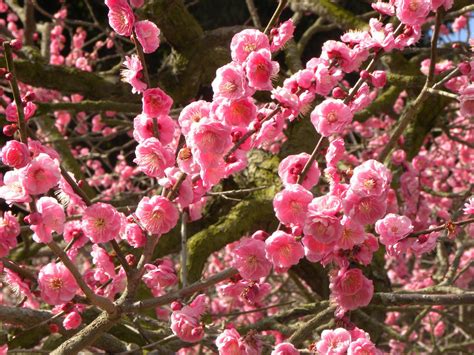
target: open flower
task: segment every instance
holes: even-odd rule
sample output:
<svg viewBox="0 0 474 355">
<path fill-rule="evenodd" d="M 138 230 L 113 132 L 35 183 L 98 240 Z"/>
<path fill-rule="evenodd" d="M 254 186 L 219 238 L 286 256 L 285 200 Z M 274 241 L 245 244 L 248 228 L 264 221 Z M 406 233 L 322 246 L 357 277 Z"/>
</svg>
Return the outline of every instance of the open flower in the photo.
<svg viewBox="0 0 474 355">
<path fill-rule="evenodd" d="M 177 224 L 179 216 L 178 210 L 171 201 L 164 197 L 160 196 L 153 196 L 152 198 L 146 197 L 142 198 L 137 207 L 136 214 L 138 218 L 147 231 L 159 237 L 163 234 L 168 232 Z"/>
<path fill-rule="evenodd" d="M 82 228 L 85 235 L 94 243 L 102 243 L 110 241 L 118 236 L 121 228 L 121 219 L 120 215 L 114 207 L 109 204 L 99 202 L 87 207 L 84 213 L 82 223 Z"/>
<path fill-rule="evenodd" d="M 41 268 L 38 277 L 38 282 L 41 293 L 41 296 L 46 303 L 53 305 L 57 305 L 65 303 L 73 299 L 78 289 L 78 286 L 71 273 L 62 263 L 57 264 L 53 262 Z"/>
</svg>

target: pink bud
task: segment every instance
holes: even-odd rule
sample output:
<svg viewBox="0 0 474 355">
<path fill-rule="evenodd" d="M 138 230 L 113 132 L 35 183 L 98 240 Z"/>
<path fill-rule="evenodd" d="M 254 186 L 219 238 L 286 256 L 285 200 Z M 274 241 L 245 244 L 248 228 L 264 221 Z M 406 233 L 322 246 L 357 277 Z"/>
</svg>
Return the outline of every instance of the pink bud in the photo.
<svg viewBox="0 0 474 355">
<path fill-rule="evenodd" d="M 3 133 L 4 135 L 9 137 L 13 136 L 15 132 L 16 132 L 18 128 L 16 124 L 12 124 L 10 125 L 5 125 L 3 128 Z"/>
<path fill-rule="evenodd" d="M 384 71 L 378 70 L 380 71 L 374 71 L 372 74 L 371 79 L 371 81 L 375 88 L 380 88 L 384 87 L 387 81 L 387 77 L 385 71 Z"/>
<path fill-rule="evenodd" d="M 32 225 L 37 225 L 41 223 L 42 219 L 41 214 L 37 213 L 39 212 L 34 212 L 24 217 L 24 221 L 29 224 Z"/>
<path fill-rule="evenodd" d="M 471 71 L 471 67 L 470 63 L 466 62 L 463 62 L 459 64 L 459 69 L 462 75 L 468 75 Z"/>
<path fill-rule="evenodd" d="M 360 77 L 365 80 L 368 80 L 371 76 L 371 75 L 368 71 L 364 70 L 363 69 L 360 73 Z"/>
<path fill-rule="evenodd" d="M 18 51 L 19 50 L 22 48 L 23 44 L 21 40 L 15 39 L 10 42 L 11 46 L 13 49 Z"/>
<path fill-rule="evenodd" d="M 181 310 L 183 306 L 181 302 L 179 301 L 173 301 L 171 304 L 171 308 L 173 311 L 177 311 Z"/>
<path fill-rule="evenodd" d="M 343 89 L 339 87 L 335 87 L 333 90 L 332 94 L 335 99 L 344 99 L 346 97 L 346 93 Z"/>
</svg>

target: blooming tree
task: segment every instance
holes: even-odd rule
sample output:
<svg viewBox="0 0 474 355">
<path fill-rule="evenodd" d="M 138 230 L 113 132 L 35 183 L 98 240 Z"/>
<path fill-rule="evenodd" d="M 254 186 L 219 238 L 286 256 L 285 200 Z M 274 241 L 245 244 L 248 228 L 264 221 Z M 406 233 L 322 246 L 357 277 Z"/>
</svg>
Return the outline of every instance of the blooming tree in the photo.
<svg viewBox="0 0 474 355">
<path fill-rule="evenodd" d="M 471 319 L 474 315 L 474 196 L 474 59 L 469 24 L 474 7 L 470 0 L 375 0 L 346 9 L 352 1 L 244 1 L 238 6 L 251 16 L 247 24 L 218 28 L 197 21 L 203 1 L 138 0 L 72 1 L 0 0 L 1 60 L 1 103 L 0 264 L 2 292 L 0 299 L 0 353 L 23 350 L 70 354 L 93 350 L 110 353 L 251 354 L 376 354 L 473 352 Z"/>
</svg>

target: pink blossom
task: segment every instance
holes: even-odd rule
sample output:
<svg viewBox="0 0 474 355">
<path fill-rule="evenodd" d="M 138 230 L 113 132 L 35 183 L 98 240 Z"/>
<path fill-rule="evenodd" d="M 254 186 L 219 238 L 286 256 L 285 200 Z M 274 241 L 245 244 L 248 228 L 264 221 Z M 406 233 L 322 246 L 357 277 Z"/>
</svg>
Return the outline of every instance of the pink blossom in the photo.
<svg viewBox="0 0 474 355">
<path fill-rule="evenodd" d="M 393 0 L 387 3 L 380 0 L 378 0 L 378 1 L 371 4 L 372 8 L 378 12 L 383 15 L 392 16 L 396 15 L 395 14 L 395 8 L 393 4 Z"/>
<path fill-rule="evenodd" d="M 421 255 L 424 253 L 428 253 L 432 251 L 433 251 L 437 244 L 438 238 L 440 237 L 440 233 L 438 232 L 433 232 L 427 235 L 425 234 L 419 236 L 413 242 L 410 246 L 411 250 L 416 254 L 414 255 Z"/>
<path fill-rule="evenodd" d="M 348 349 L 347 354 L 348 355 L 375 355 L 382 354 L 382 352 L 376 349 L 375 345 L 368 339 L 363 338 L 359 338 L 352 342 L 351 343 Z"/>
<path fill-rule="evenodd" d="M 62 263 L 55 264 L 57 263 L 52 262 L 42 267 L 38 276 L 38 282 L 42 299 L 47 303 L 53 305 L 57 305 L 65 303 L 73 299 L 78 289 L 76 282 L 71 273 Z"/>
<path fill-rule="evenodd" d="M 26 192 L 33 195 L 43 194 L 47 192 L 52 188 L 58 184 L 61 174 L 58 161 L 54 159 L 54 161 L 48 154 L 41 153 L 36 157 L 25 167 L 21 169 L 21 181 Z"/>
<path fill-rule="evenodd" d="M 178 121 L 181 128 L 182 134 L 186 136 L 190 133 L 191 127 L 194 123 L 198 123 L 202 119 L 210 116 L 210 111 L 211 107 L 209 102 L 202 100 L 194 101 L 185 107 L 184 107 L 179 116 Z"/>
<path fill-rule="evenodd" d="M 302 240 L 302 242 L 304 247 L 305 255 L 308 260 L 312 262 L 317 262 L 321 261 L 323 263 L 325 258 L 330 255 L 333 251 L 335 243 L 323 243 L 318 240 L 312 235 L 305 235 Z"/>
<path fill-rule="evenodd" d="M 105 3 L 109 9 L 108 15 L 109 23 L 113 30 L 120 35 L 128 37 L 131 36 L 135 19 L 132 8 L 128 4 L 127 0 L 106 0 Z"/>
<path fill-rule="evenodd" d="M 233 60 L 239 63 L 242 63 L 246 60 L 250 53 L 261 49 L 265 49 L 269 50 L 270 48 L 268 37 L 260 31 L 253 29 L 246 29 L 234 35 L 232 39 L 230 47 L 231 49 L 231 55 Z"/>
<path fill-rule="evenodd" d="M 400 21 L 405 24 L 410 26 L 421 25 L 424 23 L 430 11 L 431 7 L 431 0 L 395 0 L 396 10 L 396 14 Z"/>
<path fill-rule="evenodd" d="M 116 238 L 119 234 L 121 227 L 121 219 L 120 215 L 112 205 L 99 202 L 87 207 L 83 214 L 82 227 L 84 234 L 88 238 L 94 243 L 104 243 Z"/>
<path fill-rule="evenodd" d="M 466 87 L 460 91 L 460 110 L 461 114 L 467 117 L 469 117 L 474 116 L 474 84 Z"/>
<path fill-rule="evenodd" d="M 280 162 L 278 170 L 278 174 L 280 178 L 285 186 L 296 184 L 298 179 L 300 175 L 310 158 L 310 155 L 306 153 L 301 153 L 297 155 L 291 155 L 287 157 Z M 301 184 L 305 189 L 310 189 L 318 183 L 321 174 L 316 160 L 311 165 L 305 176 Z"/>
<path fill-rule="evenodd" d="M 216 77 L 212 83 L 212 87 L 215 97 L 220 97 L 228 99 L 239 99 L 250 94 L 247 82 L 243 71 L 240 67 L 235 64 L 231 63 L 217 69 L 216 73 Z"/>
<path fill-rule="evenodd" d="M 266 259 L 265 252 L 265 243 L 264 241 L 252 238 L 242 238 L 237 245 L 232 251 L 232 266 L 236 268 L 244 279 L 257 280 L 268 275 L 271 269 L 272 264 Z"/>
<path fill-rule="evenodd" d="M 219 101 L 215 113 L 218 118 L 222 121 L 224 121 L 228 124 L 233 126 L 246 127 L 256 118 L 257 114 L 257 108 L 253 101 L 253 99 L 249 97 L 245 97 L 237 100 L 226 100 L 224 99 Z"/>
<path fill-rule="evenodd" d="M 173 101 L 164 91 L 159 88 L 151 88 L 153 89 L 148 89 L 143 92 L 143 96 L 142 100 L 143 106 L 143 111 L 147 116 L 152 117 L 156 117 L 160 115 L 168 115 L 168 114 L 173 103 Z"/>
<path fill-rule="evenodd" d="M 407 217 L 391 213 L 388 214 L 382 219 L 376 222 L 375 226 L 375 230 L 380 236 L 380 242 L 385 245 L 392 245 L 396 243 L 404 238 L 413 231 L 412 221 Z"/>
<path fill-rule="evenodd" d="M 70 330 L 78 328 L 81 324 L 82 323 L 82 319 L 78 311 L 73 311 L 69 313 L 68 313 L 64 320 L 63 321 L 63 325 L 66 330 Z"/>
<path fill-rule="evenodd" d="M 468 22 L 466 17 L 462 15 L 454 19 L 452 26 L 453 32 L 458 32 L 465 28 Z"/>
<path fill-rule="evenodd" d="M 266 256 L 268 260 L 270 260 L 277 272 L 281 272 L 298 263 L 300 259 L 304 257 L 304 249 L 300 242 L 293 235 L 280 231 L 276 231 L 265 241 L 266 247 Z"/>
<path fill-rule="evenodd" d="M 350 180 L 350 189 L 361 197 L 374 196 L 381 196 L 386 193 L 390 185 L 391 179 L 391 173 L 382 163 L 372 159 L 366 161 L 355 168 L 352 176 Z"/>
<path fill-rule="evenodd" d="M 342 202 L 338 197 L 331 195 L 327 195 L 313 199 L 308 206 L 308 211 L 303 230 L 306 235 L 311 235 L 318 241 L 325 244 L 330 244 L 340 239 L 342 231 L 342 228 L 340 220 L 337 215 L 342 209 Z"/>
<path fill-rule="evenodd" d="M 374 223 L 385 215 L 387 208 L 387 204 L 385 196 L 380 197 L 376 196 L 361 197 L 355 193 L 349 191 L 346 195 L 344 201 L 344 213 L 349 216 L 354 220 L 359 223 L 365 225 Z"/>
<path fill-rule="evenodd" d="M 365 235 L 364 226 L 355 220 L 349 217 L 344 216 L 341 222 L 342 228 L 342 232 L 337 244 L 340 248 L 345 250 L 352 249 L 356 245 L 362 244 L 365 239 Z"/>
<path fill-rule="evenodd" d="M 121 70 L 122 81 L 129 83 L 132 87 L 132 93 L 141 93 L 147 88 L 147 84 L 140 80 L 142 77 L 142 73 L 143 67 L 141 62 L 138 56 L 134 54 L 134 55 L 130 56 L 126 56 L 123 64 L 125 68 Z"/>
<path fill-rule="evenodd" d="M 271 80 L 277 74 L 279 70 L 279 66 L 278 62 L 271 60 L 271 51 L 264 49 L 252 52 L 247 58 L 245 65 L 245 70 L 246 76 L 248 80 L 249 86 L 255 89 L 260 90 L 267 90 L 271 91 L 273 87 Z"/>
<path fill-rule="evenodd" d="M 373 282 L 365 277 L 360 269 L 352 268 L 354 269 L 341 269 L 338 273 L 338 275 L 331 280 L 330 289 L 331 287 L 331 296 L 337 304 L 344 312 L 367 306 L 370 302 L 372 298 L 374 289 Z"/>
<path fill-rule="evenodd" d="M 31 201 L 31 198 L 26 191 L 24 186 L 21 180 L 21 170 L 11 170 L 7 171 L 3 177 L 3 183 L 0 187 L 0 198 L 4 199 L 8 205 L 17 202 L 27 202 Z"/>
<path fill-rule="evenodd" d="M 146 238 L 142 229 L 135 223 L 127 223 L 123 234 L 123 238 L 127 240 L 128 244 L 135 248 L 143 247 L 146 243 Z"/>
<path fill-rule="evenodd" d="M 321 58 L 336 64 L 342 70 L 347 73 L 353 72 L 359 68 L 362 62 L 366 60 L 368 56 L 368 50 L 356 49 L 357 48 L 352 49 L 344 43 L 338 41 L 330 40 L 323 43 Z"/>
<path fill-rule="evenodd" d="M 95 272 L 96 276 L 95 277 L 101 281 L 99 282 L 106 282 L 110 278 L 112 278 L 116 276 L 114 263 L 112 257 L 108 254 L 106 250 L 100 247 L 96 244 L 93 244 L 91 254 L 92 260 L 96 268 Z"/>
<path fill-rule="evenodd" d="M 465 214 L 474 214 L 474 196 L 468 199 L 464 205 L 464 209 L 463 210 Z"/>
<path fill-rule="evenodd" d="M 147 287 L 151 289 L 162 289 L 173 285 L 177 283 L 178 279 L 177 275 L 172 262 L 170 259 L 165 259 L 161 260 L 157 260 L 154 264 L 145 264 L 145 273 L 142 278 Z"/>
<path fill-rule="evenodd" d="M 290 343 L 281 343 L 277 345 L 271 353 L 271 355 L 298 355 L 301 353 Z"/>
<path fill-rule="evenodd" d="M 324 330 L 321 334 L 321 339 L 317 342 L 316 347 L 319 354 L 324 355 L 341 355 L 345 354 L 351 342 L 351 335 L 346 329 L 342 328 L 338 328 L 334 330 Z"/>
<path fill-rule="evenodd" d="M 353 115 L 349 107 L 340 100 L 330 99 L 326 99 L 314 109 L 311 115 L 311 120 L 317 132 L 326 137 L 336 133 L 340 133 L 352 122 Z"/>
<path fill-rule="evenodd" d="M 325 156 L 326 160 L 328 166 L 336 167 L 338 162 L 341 160 L 345 153 L 345 146 L 344 139 L 340 138 L 336 138 L 331 141 L 328 148 Z"/>
<path fill-rule="evenodd" d="M 136 157 L 134 161 L 138 166 L 139 170 L 152 177 L 164 177 L 166 168 L 173 165 L 174 161 L 174 154 L 168 147 L 164 147 L 158 139 L 154 138 L 147 138 L 136 147 L 135 153 Z"/>
<path fill-rule="evenodd" d="M 18 141 L 14 140 L 10 140 L 5 144 L 1 150 L 0 155 L 3 164 L 18 169 L 26 166 L 31 160 L 30 153 L 27 145 Z"/>
<path fill-rule="evenodd" d="M 0 219 L 0 257 L 4 257 L 8 255 L 9 251 L 17 246 L 17 238 L 20 234 L 20 226 L 18 221 L 16 217 L 12 215 L 11 211 L 6 211 Z"/>
<path fill-rule="evenodd" d="M 64 225 L 66 218 L 63 208 L 57 201 L 57 200 L 51 197 L 42 197 L 36 201 L 36 206 L 37 212 L 40 217 L 38 223 L 32 223 L 30 227 L 33 232 L 33 239 L 39 243 L 48 243 L 52 241 L 52 235 L 53 231 L 59 234 L 62 234 L 64 229 Z"/>
<path fill-rule="evenodd" d="M 304 223 L 309 204 L 314 196 L 310 192 L 300 185 L 296 184 L 291 185 L 287 185 L 284 190 L 275 195 L 273 201 L 273 205 L 277 218 L 284 224 L 293 224 L 302 226 Z"/>
<path fill-rule="evenodd" d="M 155 52 L 158 48 L 160 44 L 160 31 L 158 27 L 153 22 L 146 20 L 142 20 L 144 21 L 139 21 L 135 23 L 135 34 L 143 49 L 143 52 L 148 54 Z"/>
<path fill-rule="evenodd" d="M 353 255 L 354 253 L 355 260 L 363 265 L 368 265 L 372 262 L 373 253 L 379 249 L 378 239 L 371 233 L 367 233 L 366 238 L 362 244 L 359 244 L 357 250 L 353 250 Z"/>
<path fill-rule="evenodd" d="M 383 88 L 385 85 L 387 81 L 386 71 L 385 73 L 385 71 L 377 70 L 378 71 L 374 71 L 371 75 L 371 79 L 372 85 L 376 88 Z"/>
<path fill-rule="evenodd" d="M 200 341 L 204 336 L 204 328 L 200 320 L 201 317 L 205 311 L 208 300 L 205 295 L 201 294 L 196 297 L 189 305 L 185 306 L 180 310 L 174 311 L 171 316 L 171 331 L 182 340 L 189 343 L 194 343 Z"/>
<path fill-rule="evenodd" d="M 295 28 L 292 19 L 290 19 L 280 24 L 277 28 L 272 29 L 271 34 L 271 41 L 270 48 L 272 52 L 274 52 L 282 48 L 293 36 Z"/>
<path fill-rule="evenodd" d="M 220 355 L 244 355 L 244 351 L 243 347 L 241 343 L 241 338 L 239 332 L 234 328 L 226 329 L 216 338 L 215 343 L 218 349 Z"/>
<path fill-rule="evenodd" d="M 18 111 L 16 105 L 14 101 L 7 105 L 7 106 L 5 110 L 5 113 L 7 121 L 12 122 L 18 122 Z M 36 112 L 37 106 L 32 102 L 30 101 L 23 105 L 24 117 L 25 121 L 27 121 L 32 117 L 33 117 Z"/>
<path fill-rule="evenodd" d="M 179 214 L 177 209 L 172 202 L 170 202 L 167 198 L 160 196 L 155 196 L 151 197 L 143 197 L 137 207 L 136 214 L 142 225 L 146 228 L 148 232 L 158 237 L 170 231 L 178 222 Z"/>
<path fill-rule="evenodd" d="M 142 143 L 145 139 L 154 137 L 159 139 L 160 143 L 164 145 L 168 145 L 173 141 L 177 127 L 176 122 L 169 116 L 165 115 L 161 115 L 157 117 L 149 117 L 144 114 L 140 114 L 134 118 L 134 126 L 133 137 L 137 142 Z M 154 121 L 156 121 L 156 135 L 155 132 L 154 125 Z"/>
<path fill-rule="evenodd" d="M 199 153 L 199 158 L 210 160 L 215 160 L 216 157 L 220 157 L 226 153 L 230 148 L 232 144 L 230 132 L 231 134 L 230 128 L 219 122 L 208 119 L 204 119 L 197 124 L 193 126 L 189 136 L 187 137 L 189 145 L 192 149 L 194 154 Z"/>
</svg>

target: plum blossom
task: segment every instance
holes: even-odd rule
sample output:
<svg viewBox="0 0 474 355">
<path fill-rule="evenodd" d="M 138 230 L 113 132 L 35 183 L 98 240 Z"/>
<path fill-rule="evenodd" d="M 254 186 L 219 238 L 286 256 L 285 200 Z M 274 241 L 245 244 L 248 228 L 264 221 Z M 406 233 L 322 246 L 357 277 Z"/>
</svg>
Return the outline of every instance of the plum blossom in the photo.
<svg viewBox="0 0 474 355">
<path fill-rule="evenodd" d="M 474 214 L 474 196 L 472 197 L 470 197 L 464 205 L 464 209 L 463 210 L 465 214 Z"/>
<path fill-rule="evenodd" d="M 143 75 L 142 73 L 143 67 L 141 62 L 138 56 L 134 54 L 134 55 L 130 56 L 126 56 L 123 64 L 125 68 L 121 70 L 122 81 L 129 83 L 132 87 L 132 93 L 141 93 L 147 88 L 147 84 L 142 81 L 141 79 Z"/>
<path fill-rule="evenodd" d="M 290 343 L 288 343 L 284 342 L 286 343 L 281 343 L 276 346 L 271 353 L 271 355 L 298 355 L 301 353 Z"/>
<path fill-rule="evenodd" d="M 303 225 L 306 217 L 306 213 L 308 209 L 308 205 L 314 196 L 310 192 L 300 185 L 296 184 L 292 184 L 285 187 L 286 188 L 274 196 L 273 205 L 277 217 L 283 224 L 290 224 Z"/>
<path fill-rule="evenodd" d="M 99 202 L 87 207 L 83 214 L 82 229 L 86 237 L 90 239 L 94 243 L 102 243 L 110 241 L 118 236 L 121 228 L 121 219 L 120 215 L 112 205 Z"/>
<path fill-rule="evenodd" d="M 143 52 L 148 54 L 156 51 L 160 45 L 160 41 L 159 37 L 160 35 L 160 31 L 158 27 L 153 22 L 146 20 L 142 20 L 144 21 L 139 21 L 135 23 L 135 33 L 138 40 L 143 49 Z"/>
<path fill-rule="evenodd" d="M 39 243 L 48 243 L 52 241 L 52 235 L 53 231 L 59 234 L 63 233 L 66 217 L 62 206 L 57 201 L 57 200 L 51 197 L 42 197 L 36 201 L 37 216 L 36 218 L 36 223 L 32 222 L 30 228 L 34 232 L 33 237 L 34 240 Z"/>
<path fill-rule="evenodd" d="M 61 263 L 57 263 L 51 262 L 41 268 L 38 277 L 38 282 L 42 299 L 47 303 L 53 305 L 57 305 L 65 303 L 73 299 L 78 289 L 77 283 L 69 270 Z"/>
<path fill-rule="evenodd" d="M 326 355 L 340 355 L 345 354 L 351 342 L 351 337 L 350 332 L 343 328 L 338 328 L 334 330 L 324 330 L 321 334 L 321 339 L 317 342 L 316 347 L 319 354 Z"/>
<path fill-rule="evenodd" d="M 372 159 L 366 161 L 355 168 L 352 176 L 350 180 L 350 189 L 361 197 L 374 196 L 381 196 L 386 192 L 390 185 L 391 179 L 391 173 L 383 164 Z"/>
<path fill-rule="evenodd" d="M 78 328 L 81 325 L 82 321 L 82 317 L 81 317 L 79 312 L 75 311 L 71 311 L 73 312 L 68 313 L 64 320 L 63 321 L 63 325 L 66 330 L 70 330 Z"/>
<path fill-rule="evenodd" d="M 143 102 L 143 113 L 150 117 L 156 117 L 160 115 L 166 115 L 168 114 L 173 103 L 173 101 L 164 91 L 159 88 L 152 88 L 146 89 L 143 93 L 142 104 Z"/>
<path fill-rule="evenodd" d="M 25 190 L 28 194 L 37 195 L 45 193 L 58 184 L 61 174 L 58 161 L 43 153 L 41 153 L 36 157 L 25 167 L 20 170 L 21 182 Z"/>
<path fill-rule="evenodd" d="M 426 18 L 430 11 L 431 7 L 431 0 L 395 0 L 396 14 L 402 23 L 412 26 L 424 24 Z"/>
<path fill-rule="evenodd" d="M 245 75 L 243 71 L 240 67 L 235 64 L 230 63 L 216 70 L 216 76 L 212 83 L 212 87 L 215 97 L 220 97 L 228 99 L 239 99 L 247 95 L 249 90 Z"/>
<path fill-rule="evenodd" d="M 385 245 L 392 245 L 396 243 L 404 238 L 413 231 L 412 221 L 407 217 L 391 213 L 388 214 L 382 219 L 376 222 L 375 226 L 375 230 L 380 236 L 380 242 Z"/>
<path fill-rule="evenodd" d="M 234 35 L 232 39 L 230 47 L 232 59 L 238 63 L 243 63 L 247 58 L 253 51 L 257 51 L 263 49 L 269 50 L 270 46 L 268 38 L 265 34 L 260 31 L 253 29 L 246 29 Z"/>
<path fill-rule="evenodd" d="M 330 284 L 331 296 L 337 304 L 342 310 L 344 312 L 366 306 L 370 303 L 374 291 L 373 282 L 365 277 L 360 269 L 355 268 L 351 269 L 340 269 L 337 276 L 332 279 Z"/>
<path fill-rule="evenodd" d="M 173 165 L 174 161 L 174 153 L 167 147 L 163 146 L 159 140 L 153 137 L 146 139 L 136 147 L 135 153 L 136 157 L 134 161 L 138 166 L 139 170 L 151 177 L 161 177 L 165 176 L 165 169 Z"/>
<path fill-rule="evenodd" d="M 296 184 L 300 175 L 310 158 L 310 155 L 306 153 L 301 153 L 297 155 L 291 155 L 287 157 L 280 162 L 278 170 L 278 174 L 280 178 L 285 186 Z M 318 183 L 321 174 L 318 165 L 317 161 L 313 161 L 311 165 L 304 178 L 301 184 L 305 189 L 310 189 Z"/>
<path fill-rule="evenodd" d="M 21 180 L 21 170 L 11 170 L 7 171 L 3 177 L 3 183 L 0 187 L 0 198 L 4 199 L 7 204 L 11 204 L 15 202 L 27 202 L 31 201 L 31 197 L 28 194 Z"/>
<path fill-rule="evenodd" d="M 27 145 L 18 141 L 14 140 L 9 140 L 3 147 L 0 152 L 0 158 L 3 164 L 17 169 L 25 167 L 31 160 L 30 153 Z"/>
<path fill-rule="evenodd" d="M 293 37 L 294 29 L 295 31 L 295 26 L 292 20 L 293 19 L 289 19 L 278 26 L 278 27 L 271 30 L 271 41 L 270 48 L 272 52 L 279 50 Z"/>
<path fill-rule="evenodd" d="M 0 258 L 8 255 L 9 251 L 17 246 L 17 238 L 20 234 L 20 226 L 18 221 L 16 217 L 12 215 L 11 211 L 6 211 L 0 219 Z"/>
<path fill-rule="evenodd" d="M 264 241 L 252 238 L 242 238 L 232 251 L 232 266 L 236 268 L 244 279 L 257 280 L 268 275 L 271 269 L 272 264 L 267 259 L 265 253 L 265 243 Z"/>
<path fill-rule="evenodd" d="M 249 86 L 255 89 L 260 90 L 272 90 L 273 86 L 271 81 L 273 77 L 277 74 L 279 70 L 279 66 L 278 62 L 271 60 L 271 51 L 264 49 L 252 52 L 247 58 L 245 65 L 245 71 Z"/>
<path fill-rule="evenodd" d="M 143 197 L 137 207 L 136 214 L 141 223 L 148 232 L 158 237 L 170 231 L 178 222 L 179 214 L 177 209 L 172 202 L 169 201 L 166 197 L 158 196 L 154 196 L 152 197 Z"/>
<path fill-rule="evenodd" d="M 466 87 L 461 90 L 459 99 L 460 101 L 460 105 L 461 109 L 460 110 L 461 114 L 467 117 L 469 117 L 474 116 L 474 84 Z"/>
<path fill-rule="evenodd" d="M 271 261 L 277 272 L 281 272 L 298 263 L 300 259 L 304 257 L 304 249 L 300 242 L 293 235 L 280 231 L 276 231 L 265 241 L 266 247 L 266 258 Z"/>
<path fill-rule="evenodd" d="M 353 115 L 349 107 L 340 100 L 330 99 L 326 99 L 314 109 L 311 115 L 311 120 L 317 132 L 326 137 L 336 133 L 340 133 L 352 122 Z"/>
<path fill-rule="evenodd" d="M 200 341 L 204 336 L 204 328 L 200 320 L 206 309 L 206 304 L 208 300 L 206 296 L 200 293 L 189 305 L 185 306 L 181 309 L 173 312 L 171 316 L 171 331 L 182 340 L 189 343 L 194 343 Z"/>
<path fill-rule="evenodd" d="M 133 11 L 126 0 L 106 0 L 105 3 L 109 9 L 108 14 L 109 23 L 112 28 L 116 32 L 120 35 L 128 37 L 131 36 L 135 19 Z"/>
</svg>

